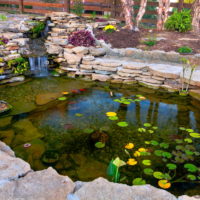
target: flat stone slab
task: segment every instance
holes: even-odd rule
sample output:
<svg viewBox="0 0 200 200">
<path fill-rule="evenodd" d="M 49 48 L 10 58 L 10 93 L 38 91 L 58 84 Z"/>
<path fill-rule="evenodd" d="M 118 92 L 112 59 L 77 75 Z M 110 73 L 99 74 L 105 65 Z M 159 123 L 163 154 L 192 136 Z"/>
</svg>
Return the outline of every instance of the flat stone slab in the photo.
<svg viewBox="0 0 200 200">
<path fill-rule="evenodd" d="M 153 74 L 155 76 L 159 76 L 167 78 L 172 78 L 174 79 L 179 78 L 182 71 L 182 67 L 180 66 L 171 65 L 165 64 L 148 64 L 150 70 Z"/>
<path fill-rule="evenodd" d="M 192 75 L 191 82 L 190 84 L 195 85 L 199 87 L 200 87 L 200 70 L 195 70 Z M 188 72 L 187 70 L 185 74 L 185 78 L 188 82 L 190 77 L 191 72 L 189 69 Z"/>
</svg>

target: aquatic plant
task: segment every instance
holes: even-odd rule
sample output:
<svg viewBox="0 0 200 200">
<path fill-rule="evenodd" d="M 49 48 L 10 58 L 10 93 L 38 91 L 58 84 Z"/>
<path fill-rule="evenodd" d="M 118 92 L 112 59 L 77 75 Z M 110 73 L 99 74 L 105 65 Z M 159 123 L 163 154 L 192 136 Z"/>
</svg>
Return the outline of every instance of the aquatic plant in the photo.
<svg viewBox="0 0 200 200">
<path fill-rule="evenodd" d="M 21 57 L 11 60 L 8 61 L 7 64 L 9 68 L 13 68 L 14 69 L 14 73 L 17 74 L 21 74 L 25 72 L 29 69 L 29 63 L 27 59 L 22 57 Z"/>
<path fill-rule="evenodd" d="M 83 46 L 87 47 L 91 46 L 95 46 L 95 40 L 91 33 L 89 31 L 85 30 L 81 30 L 81 31 L 74 32 L 70 35 L 68 40 L 69 42 L 69 44 L 71 44 L 75 46 Z"/>
<path fill-rule="evenodd" d="M 155 178 L 158 182 L 158 186 L 164 189 L 168 189 L 176 182 L 200 182 L 200 178 L 199 173 L 200 169 L 194 162 L 200 154 L 196 148 L 193 144 L 193 140 L 200 138 L 200 134 L 191 129 L 180 127 L 179 130 L 181 133 L 182 139 L 176 139 L 171 142 L 165 142 L 158 137 L 158 140 L 152 139 L 144 142 L 143 147 L 137 147 L 137 145 L 131 142 L 124 145 L 125 150 L 124 150 L 127 160 L 122 166 L 125 166 L 123 170 L 139 165 L 142 170 L 142 174 L 141 177 L 136 177 L 132 180 L 133 185 L 139 185 L 146 184 L 150 178 L 147 177 Z M 142 127 L 138 128 L 138 133 L 148 134 L 150 139 L 154 133 L 155 135 L 155 131 L 158 131 L 158 127 L 154 126 L 149 123 L 144 123 Z M 116 167 L 117 167 L 112 160 L 109 165 L 108 170 L 110 172 L 110 176 L 115 177 L 114 181 L 120 181 L 120 174 L 116 174 Z M 113 168 L 113 163 L 115 166 Z M 124 155 L 121 156 L 124 157 Z"/>
<path fill-rule="evenodd" d="M 183 64 L 182 74 L 181 83 L 182 84 L 181 91 L 179 91 L 179 94 L 183 96 L 188 94 L 189 84 L 190 86 L 192 76 L 197 66 L 197 64 L 193 61 L 185 58 L 181 58 L 181 60 Z M 185 78 L 186 72 L 190 72 L 189 78 L 186 84 L 185 83 Z"/>
</svg>

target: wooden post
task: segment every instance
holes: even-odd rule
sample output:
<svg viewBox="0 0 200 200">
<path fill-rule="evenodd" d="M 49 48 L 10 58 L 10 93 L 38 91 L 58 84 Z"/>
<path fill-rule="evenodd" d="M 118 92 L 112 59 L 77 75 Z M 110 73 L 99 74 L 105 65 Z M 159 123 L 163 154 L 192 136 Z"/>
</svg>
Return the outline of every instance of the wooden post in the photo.
<svg viewBox="0 0 200 200">
<path fill-rule="evenodd" d="M 179 0 L 178 6 L 178 10 L 179 12 L 183 9 L 184 5 L 183 7 L 184 1 L 185 0 Z"/>
<path fill-rule="evenodd" d="M 19 8 L 21 15 L 23 12 L 23 0 L 19 0 Z"/>
<path fill-rule="evenodd" d="M 64 11 L 66 12 L 70 12 L 70 0 L 64 0 Z"/>
</svg>

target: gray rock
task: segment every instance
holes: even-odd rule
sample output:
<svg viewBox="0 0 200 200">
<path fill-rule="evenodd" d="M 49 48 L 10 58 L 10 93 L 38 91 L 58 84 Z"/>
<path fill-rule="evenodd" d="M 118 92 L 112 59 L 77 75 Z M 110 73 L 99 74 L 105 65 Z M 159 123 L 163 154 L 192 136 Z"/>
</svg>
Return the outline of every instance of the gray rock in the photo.
<svg viewBox="0 0 200 200">
<path fill-rule="evenodd" d="M 178 196 L 178 200 L 200 200 L 200 196 L 188 197 L 190 196 L 184 195 L 179 197 Z"/>
<path fill-rule="evenodd" d="M 111 79 L 110 76 L 106 75 L 98 74 L 92 74 L 92 80 L 96 81 L 95 80 L 106 82 L 104 81 L 107 81 Z"/>
<path fill-rule="evenodd" d="M 81 200 L 176 200 L 176 197 L 168 192 L 164 190 L 158 189 L 150 185 L 138 186 L 129 186 L 124 184 L 120 184 L 112 183 L 103 178 L 99 178 L 91 182 L 84 184 L 79 190 L 75 192 L 75 195 Z"/>
<path fill-rule="evenodd" d="M 0 141 L 0 151 L 7 153 L 9 156 L 15 157 L 15 153 L 11 150 L 11 148 L 4 143 Z"/>
<path fill-rule="evenodd" d="M 106 53 L 106 49 L 102 48 L 95 48 L 93 47 L 89 49 L 91 55 L 98 57 L 99 56 L 104 56 Z"/>
<path fill-rule="evenodd" d="M 88 54 L 89 50 L 87 47 L 79 46 L 81 47 L 76 47 L 71 50 L 76 54 L 80 54 L 84 55 Z"/>
<path fill-rule="evenodd" d="M 11 83 L 16 82 L 21 82 L 25 80 L 25 77 L 23 76 L 16 76 L 18 77 L 13 77 L 9 79 L 2 80 L 0 83 L 1 84 Z"/>
<path fill-rule="evenodd" d="M 57 45 L 51 45 L 47 46 L 47 52 L 50 54 L 59 54 L 63 52 L 63 48 Z"/>
</svg>

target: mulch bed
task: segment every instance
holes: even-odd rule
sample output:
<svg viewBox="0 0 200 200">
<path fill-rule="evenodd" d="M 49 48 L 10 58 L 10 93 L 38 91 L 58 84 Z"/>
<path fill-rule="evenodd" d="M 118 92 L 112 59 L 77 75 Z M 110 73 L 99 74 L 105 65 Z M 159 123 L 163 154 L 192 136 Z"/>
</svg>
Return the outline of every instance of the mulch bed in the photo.
<svg viewBox="0 0 200 200">
<path fill-rule="evenodd" d="M 161 31 L 159 32 L 155 30 L 150 31 L 150 30 L 145 29 L 141 29 L 140 32 L 134 32 L 129 30 L 118 28 L 119 30 L 113 33 L 106 33 L 102 30 L 101 29 L 97 29 L 95 30 L 95 34 L 98 39 L 104 39 L 106 42 L 111 44 L 113 48 L 139 48 L 145 50 L 163 50 L 167 52 L 172 51 L 177 51 L 178 48 L 183 46 L 187 46 L 193 49 L 193 53 L 200 53 L 200 35 L 198 35 L 192 32 L 183 33 L 166 31 Z M 160 38 L 164 38 L 157 42 L 157 44 L 151 47 L 147 46 L 148 45 L 143 44 L 144 39 L 146 38 L 147 39 L 151 37 Z"/>
</svg>

